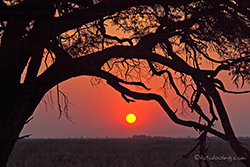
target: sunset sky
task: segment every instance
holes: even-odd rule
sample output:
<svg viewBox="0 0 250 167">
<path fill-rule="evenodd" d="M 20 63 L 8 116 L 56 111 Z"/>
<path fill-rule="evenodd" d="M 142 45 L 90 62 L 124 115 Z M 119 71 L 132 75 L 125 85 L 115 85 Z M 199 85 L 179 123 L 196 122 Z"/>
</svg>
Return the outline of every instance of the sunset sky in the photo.
<svg viewBox="0 0 250 167">
<path fill-rule="evenodd" d="M 101 84 L 96 87 L 93 87 L 90 82 L 90 77 L 77 77 L 60 84 L 61 90 L 69 97 L 71 104 L 69 110 L 69 115 L 72 119 L 73 123 L 68 120 L 63 116 L 58 120 L 59 113 L 56 102 L 56 91 L 54 88 L 51 92 L 54 98 L 54 109 L 50 107 L 46 110 L 46 107 L 42 101 L 34 113 L 34 118 L 23 130 L 22 135 L 31 134 L 33 138 L 49 138 L 88 137 L 92 138 L 97 137 L 130 137 L 133 135 L 141 135 L 176 137 L 185 137 L 190 136 L 195 137 L 199 134 L 193 129 L 174 124 L 156 102 L 152 101 L 137 101 L 134 103 L 127 103 L 118 92 L 106 84 Z M 234 95 L 222 94 L 222 98 L 229 115 L 233 127 L 237 136 L 250 136 L 249 124 L 249 104 L 250 94 L 238 95 Z M 180 108 L 181 104 L 178 98 L 177 100 L 173 90 L 167 93 L 167 101 L 173 111 L 178 110 L 177 115 L 186 120 L 193 118 L 193 114 L 189 113 L 181 114 Z M 161 90 L 158 88 L 163 84 L 159 78 L 145 84 L 149 87 L 152 88 L 155 93 L 162 94 Z M 220 76 L 224 78 L 226 89 L 237 90 L 228 76 L 224 74 Z M 111 26 L 107 27 L 107 34 L 114 34 L 119 37 L 123 37 L 130 34 L 122 34 L 121 32 L 117 32 L 115 27 Z M 125 118 L 128 113 L 134 113 L 137 117 L 136 123 L 131 124 L 127 123 Z M 219 121 L 217 122 L 215 127 L 220 127 Z M 249 85 L 243 89 L 250 89 Z"/>
<path fill-rule="evenodd" d="M 43 102 L 42 101 L 35 111 L 34 118 L 23 130 L 22 135 L 31 134 L 33 138 L 69 138 L 82 137 L 86 138 L 105 137 L 130 137 L 133 135 L 142 135 L 176 137 L 185 137 L 189 136 L 197 138 L 198 134 L 194 129 L 180 126 L 172 122 L 156 102 L 152 101 L 147 102 L 143 101 L 136 101 L 136 103 L 127 103 L 121 96 L 121 95 L 106 84 L 101 84 L 96 87 L 93 87 L 90 82 L 90 77 L 78 77 L 65 82 L 60 85 L 60 87 L 68 96 L 72 104 L 70 106 L 69 114 L 72 119 L 73 123 L 68 120 L 63 116 L 58 120 L 59 112 L 56 107 L 56 100 L 54 100 L 54 111 L 50 106 L 47 111 Z M 250 136 L 249 123 L 249 102 L 250 96 L 249 94 L 241 95 L 226 95 L 222 95 L 227 110 L 228 110 L 233 127 L 237 136 Z M 174 111 L 180 104 L 176 98 L 170 94 L 174 94 L 170 91 L 167 100 Z M 127 123 L 125 118 L 128 113 L 134 113 L 137 117 L 136 123 L 131 124 Z M 192 114 L 186 114 L 182 115 L 178 114 L 184 119 L 192 118 Z M 234 88 L 228 79 L 226 86 L 229 88 Z M 160 89 L 155 89 L 156 92 L 161 93 Z M 52 95 L 55 96 L 55 90 L 52 90 Z M 152 82 L 160 82 L 160 79 Z M 216 127 L 219 127 L 217 122 Z"/>
</svg>

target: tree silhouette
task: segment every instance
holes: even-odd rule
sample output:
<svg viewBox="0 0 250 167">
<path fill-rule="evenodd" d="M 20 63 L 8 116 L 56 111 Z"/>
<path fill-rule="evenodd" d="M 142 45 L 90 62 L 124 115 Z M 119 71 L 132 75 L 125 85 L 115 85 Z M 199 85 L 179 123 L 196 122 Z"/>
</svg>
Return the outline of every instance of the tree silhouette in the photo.
<svg viewBox="0 0 250 167">
<path fill-rule="evenodd" d="M 199 141 L 196 147 L 200 150 L 200 155 L 206 155 L 206 137 L 208 133 L 218 137 L 230 143 L 233 150 L 246 166 L 250 166 L 250 152 L 242 146 L 236 137 L 232 128 L 219 91 L 235 94 L 242 93 L 248 93 L 249 91 L 236 92 L 227 90 L 217 75 L 223 72 L 227 72 L 237 87 L 241 87 L 250 80 L 249 73 L 250 63 L 249 50 L 250 2 L 243 0 L 177 0 L 173 1 L 159 0 L 104 0 L 100 1 L 96 0 L 47 0 L 43 1 L 35 0 L 5 0 L 0 2 L 0 31 L 1 37 L 0 60 L 0 104 L 1 108 L 0 117 L 0 166 L 5 166 L 16 141 L 20 138 L 19 134 L 26 123 L 28 123 L 35 109 L 46 93 L 61 82 L 80 75 L 94 76 L 93 81 L 98 83 L 101 79 L 120 93 L 127 102 L 132 102 L 136 100 L 153 100 L 157 102 L 171 119 L 176 124 L 194 128 L 200 133 Z M 161 77 L 165 81 L 163 87 L 166 94 L 169 88 L 173 89 L 178 97 L 182 99 L 185 112 L 193 112 L 199 117 L 199 121 L 185 120 L 178 117 L 178 111 L 170 108 L 165 98 L 155 93 L 151 93 L 145 82 L 150 77 Z M 57 88 L 58 99 L 63 98 L 65 103 L 58 102 L 60 113 L 67 115 L 67 97 Z M 113 27 L 124 34 L 108 34 L 109 27 Z M 220 122 L 223 128 L 223 132 L 214 128 L 215 122 Z M 205 99 L 209 107 L 201 107 L 200 99 Z M 204 67 L 205 61 L 214 65 L 210 68 Z M 199 160 L 200 167 L 210 162 Z M 142 88 L 134 90 L 131 86 Z M 45 65 L 45 70 L 41 71 L 43 65 Z"/>
</svg>

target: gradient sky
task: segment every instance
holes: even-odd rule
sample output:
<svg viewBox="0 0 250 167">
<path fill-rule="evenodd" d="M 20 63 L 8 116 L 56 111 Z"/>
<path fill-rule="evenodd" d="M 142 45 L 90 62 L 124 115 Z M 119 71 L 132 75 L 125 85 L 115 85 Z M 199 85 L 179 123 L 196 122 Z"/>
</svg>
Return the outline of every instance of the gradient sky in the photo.
<svg viewBox="0 0 250 167">
<path fill-rule="evenodd" d="M 189 136 L 197 138 L 198 134 L 194 129 L 177 125 L 171 121 L 168 117 L 156 102 L 152 101 L 147 102 L 143 101 L 136 101 L 136 103 L 126 103 L 119 93 L 109 86 L 105 84 L 101 84 L 97 87 L 93 87 L 90 82 L 90 77 L 78 77 L 65 82 L 60 85 L 60 87 L 68 96 L 71 102 L 69 114 L 74 123 L 71 122 L 63 116 L 58 120 L 59 113 L 55 103 L 54 111 L 51 107 L 47 109 L 42 101 L 34 113 L 34 119 L 28 124 L 27 124 L 22 132 L 22 135 L 31 134 L 33 138 L 61 138 L 88 137 L 92 138 L 99 137 L 130 137 L 133 135 L 139 135 L 141 134 L 154 136 L 181 137 L 185 137 Z M 250 94 L 240 95 L 233 95 L 223 94 L 222 97 L 229 114 L 232 124 L 237 136 L 250 136 L 249 124 L 249 104 Z M 171 90 L 167 98 L 172 109 L 175 110 L 180 104 L 177 99 L 171 95 Z M 125 119 L 126 115 L 132 112 L 137 116 L 137 121 L 133 124 L 128 124 Z M 180 116 L 185 119 L 192 117 L 192 114 L 185 114 Z M 231 88 L 229 87 L 235 88 L 230 84 L 226 84 L 226 87 Z M 55 90 L 51 90 L 54 97 L 55 95 Z M 156 92 L 161 93 L 157 88 Z M 217 127 L 220 127 L 219 123 L 217 123 Z M 158 79 L 157 82 L 161 83 Z"/>
<path fill-rule="evenodd" d="M 195 137 L 199 135 L 194 129 L 181 126 L 172 122 L 156 102 L 152 101 L 147 102 L 143 101 L 136 101 L 136 103 L 128 103 L 122 98 L 120 94 L 111 87 L 106 84 L 101 84 L 96 87 L 93 87 L 90 82 L 91 77 L 80 77 L 71 79 L 60 84 L 61 89 L 69 98 L 72 105 L 70 105 L 69 114 L 74 123 L 71 122 L 63 116 L 58 120 L 59 112 L 55 103 L 54 106 L 54 110 L 48 107 L 48 111 L 42 101 L 34 113 L 34 118 L 30 123 L 26 125 L 21 135 L 31 134 L 35 138 L 51 138 L 84 137 L 130 137 L 134 135 L 168 136 L 175 137 L 185 137 L 190 136 Z M 250 136 L 249 105 L 250 94 L 238 95 L 221 94 L 232 124 L 237 136 Z M 174 94 L 173 90 L 168 93 L 167 102 L 174 111 L 178 108 L 180 109 L 181 104 Z M 145 83 L 148 87 L 152 88 L 154 92 L 162 94 L 162 93 L 159 89 L 162 83 L 160 79 L 154 80 L 149 84 Z M 115 27 L 109 26 L 107 29 L 107 33 L 115 35 L 119 37 L 124 37 L 130 34 L 126 34 L 116 31 Z M 137 117 L 137 121 L 133 124 L 128 124 L 125 119 L 125 118 L 128 113 L 134 113 Z M 224 78 L 226 89 L 236 89 L 227 75 L 224 74 L 220 76 Z M 183 119 L 187 120 L 193 115 L 191 114 L 179 115 Z M 55 88 L 52 93 L 56 104 L 56 94 Z M 216 127 L 220 127 L 220 123 L 216 123 Z M 250 89 L 249 84 L 245 89 Z"/>
</svg>

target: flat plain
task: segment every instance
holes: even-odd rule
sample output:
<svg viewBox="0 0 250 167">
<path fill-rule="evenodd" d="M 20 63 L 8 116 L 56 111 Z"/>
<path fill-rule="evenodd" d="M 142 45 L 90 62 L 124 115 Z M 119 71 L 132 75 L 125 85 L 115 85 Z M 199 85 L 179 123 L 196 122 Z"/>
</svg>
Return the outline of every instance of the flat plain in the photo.
<svg viewBox="0 0 250 167">
<path fill-rule="evenodd" d="M 168 138 L 146 138 L 140 139 L 128 138 L 126 139 L 25 139 L 18 141 L 10 157 L 7 167 L 173 167 L 176 161 L 180 160 L 176 163 L 176 167 L 194 167 L 199 166 L 197 158 L 203 158 L 199 156 L 197 149 L 188 159 L 182 159 L 183 155 L 189 152 L 197 143 L 196 139 Z M 245 166 L 239 161 L 239 157 L 236 156 L 228 144 L 221 140 L 212 138 L 210 141 L 210 146 L 208 152 L 207 157 L 202 157 L 207 159 L 211 167 L 238 167 Z M 242 144 L 250 150 L 250 139 L 246 138 L 241 140 Z"/>
</svg>

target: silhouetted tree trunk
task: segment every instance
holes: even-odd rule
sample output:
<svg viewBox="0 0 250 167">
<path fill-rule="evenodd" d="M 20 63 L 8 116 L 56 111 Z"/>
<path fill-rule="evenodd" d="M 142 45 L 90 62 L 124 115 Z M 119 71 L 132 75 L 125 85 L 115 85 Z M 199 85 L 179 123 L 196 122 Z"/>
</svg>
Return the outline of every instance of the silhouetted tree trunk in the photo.
<svg viewBox="0 0 250 167">
<path fill-rule="evenodd" d="M 4 96 L 6 97 L 1 96 L 2 98 L 1 105 L 0 124 L 0 166 L 5 167 L 9 156 L 12 151 L 14 146 L 16 142 L 19 138 L 19 135 L 23 128 L 26 123 L 26 122 L 33 112 L 37 103 L 36 97 L 33 97 L 28 94 L 22 94 L 22 96 L 19 96 L 18 93 L 21 90 L 9 91 L 8 92 L 9 95 Z M 29 98 L 29 102 L 25 101 Z M 3 90 L 2 88 L 2 92 L 6 92 Z"/>
<path fill-rule="evenodd" d="M 204 76 L 200 75 L 199 80 L 201 80 L 208 93 L 212 99 L 217 110 L 220 118 L 221 119 L 221 123 L 227 137 L 228 142 L 229 142 L 232 149 L 245 165 L 249 167 L 250 165 L 250 154 L 249 150 L 242 146 L 242 145 L 239 141 L 235 135 L 235 134 L 231 125 L 225 108 L 220 95 L 218 91 L 216 89 L 212 81 L 207 78 Z"/>
<path fill-rule="evenodd" d="M 18 120 L 12 119 L 8 120 L 1 120 L 0 127 L 1 127 L 0 130 L 0 166 L 4 167 L 7 164 L 9 156 L 11 153 L 15 144 L 18 139 L 20 133 L 23 127 L 24 123 L 22 123 Z"/>
</svg>

